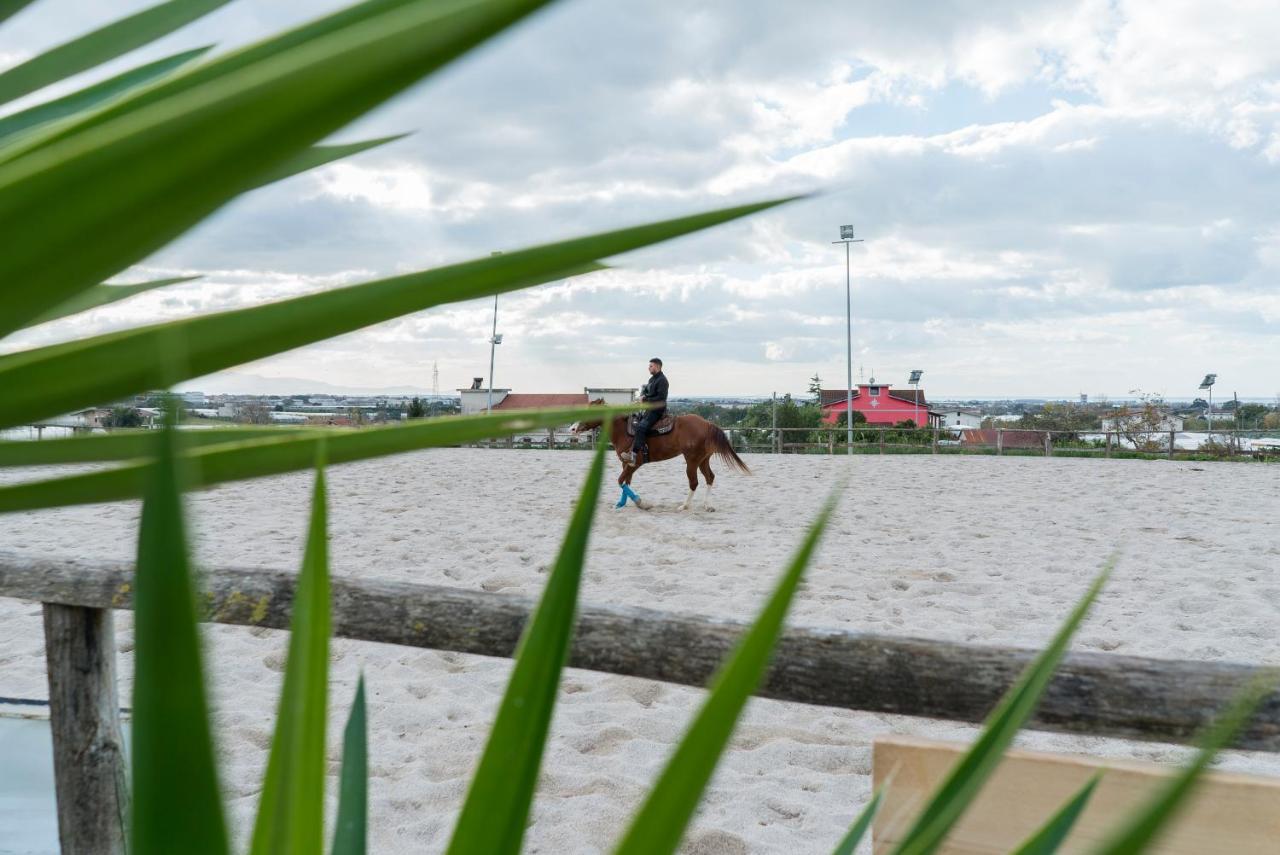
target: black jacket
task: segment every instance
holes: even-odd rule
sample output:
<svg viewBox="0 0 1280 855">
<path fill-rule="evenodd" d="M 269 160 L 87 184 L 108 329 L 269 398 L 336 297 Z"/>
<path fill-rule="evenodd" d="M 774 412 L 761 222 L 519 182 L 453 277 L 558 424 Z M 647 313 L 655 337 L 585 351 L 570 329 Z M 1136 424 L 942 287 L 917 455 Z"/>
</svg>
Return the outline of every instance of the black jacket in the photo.
<svg viewBox="0 0 1280 855">
<path fill-rule="evenodd" d="M 664 373 L 660 371 L 652 375 L 641 391 L 641 400 L 645 402 L 662 404 L 664 408 L 667 400 L 669 385 Z"/>
</svg>

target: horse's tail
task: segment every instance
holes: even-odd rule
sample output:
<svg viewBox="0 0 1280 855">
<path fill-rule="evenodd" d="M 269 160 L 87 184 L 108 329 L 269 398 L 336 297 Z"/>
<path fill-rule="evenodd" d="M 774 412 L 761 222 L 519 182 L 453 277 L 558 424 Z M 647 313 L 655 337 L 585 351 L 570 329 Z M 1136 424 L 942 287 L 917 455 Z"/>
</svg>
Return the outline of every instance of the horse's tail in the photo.
<svg viewBox="0 0 1280 855">
<path fill-rule="evenodd" d="M 711 424 L 711 444 L 715 455 L 725 464 L 745 474 L 751 474 L 750 470 L 742 459 L 736 454 L 728 437 L 719 426 Z"/>
</svg>

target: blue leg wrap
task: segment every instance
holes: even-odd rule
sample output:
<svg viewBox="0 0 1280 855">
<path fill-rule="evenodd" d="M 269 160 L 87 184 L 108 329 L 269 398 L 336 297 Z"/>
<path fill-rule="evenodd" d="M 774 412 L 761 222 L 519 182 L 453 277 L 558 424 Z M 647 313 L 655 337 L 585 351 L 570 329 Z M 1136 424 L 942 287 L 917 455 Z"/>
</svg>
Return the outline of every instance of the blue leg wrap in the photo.
<svg viewBox="0 0 1280 855">
<path fill-rule="evenodd" d="M 639 505 L 639 496 L 626 484 L 621 484 L 621 495 L 619 500 L 615 507 L 622 508 L 626 505 L 628 498 Z"/>
</svg>

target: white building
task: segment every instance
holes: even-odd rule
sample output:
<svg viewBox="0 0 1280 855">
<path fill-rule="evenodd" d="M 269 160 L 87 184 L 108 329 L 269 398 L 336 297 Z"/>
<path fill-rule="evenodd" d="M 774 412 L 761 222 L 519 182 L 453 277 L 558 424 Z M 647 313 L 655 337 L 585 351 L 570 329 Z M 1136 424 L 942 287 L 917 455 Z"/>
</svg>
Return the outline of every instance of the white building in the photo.
<svg viewBox="0 0 1280 855">
<path fill-rule="evenodd" d="M 983 417 L 981 413 L 971 410 L 947 410 L 937 414 L 941 417 L 940 427 L 954 428 L 981 428 Z"/>
<path fill-rule="evenodd" d="M 502 410 L 583 406 L 595 400 L 603 400 L 606 405 L 628 404 L 636 400 L 636 390 L 632 388 L 610 387 L 584 387 L 584 393 L 514 393 L 508 388 L 493 388 L 492 393 L 492 406 L 495 411 Z M 461 414 L 465 415 L 486 412 L 489 406 L 490 390 L 481 386 L 482 378 L 477 378 L 471 388 L 459 389 Z"/>
</svg>

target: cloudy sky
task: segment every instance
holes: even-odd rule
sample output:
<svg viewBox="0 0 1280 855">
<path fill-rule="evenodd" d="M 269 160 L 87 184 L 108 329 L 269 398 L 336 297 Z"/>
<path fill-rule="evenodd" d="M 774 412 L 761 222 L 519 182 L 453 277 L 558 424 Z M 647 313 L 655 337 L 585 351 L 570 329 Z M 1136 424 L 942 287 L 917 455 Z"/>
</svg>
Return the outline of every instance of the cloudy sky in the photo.
<svg viewBox="0 0 1280 855">
<path fill-rule="evenodd" d="M 268 300 L 604 229 L 796 192 L 820 194 L 784 209 L 616 260 L 618 268 L 500 299 L 496 385 L 529 392 L 640 384 L 648 357 L 662 355 L 676 395 L 800 393 L 816 371 L 830 388 L 843 386 L 845 358 L 844 251 L 830 243 L 849 222 L 866 241 L 852 250 L 855 373 L 899 383 L 920 367 L 929 396 L 1126 396 L 1132 389 L 1190 398 L 1204 372 L 1219 373 L 1218 395 L 1280 396 L 1280 9 L 1272 2 L 940 2 L 901 4 L 570 0 L 553 7 L 342 132 L 340 141 L 411 131 L 405 140 L 244 196 L 120 280 L 200 273 L 202 279 L 9 338 L 5 349 Z M 487 373 L 492 300 L 424 312 L 191 384 L 212 391 L 275 391 L 313 387 L 430 389 L 436 362 L 443 392 Z M 204 43 L 229 49 L 342 4 L 241 0 L 130 58 L 127 65 Z M 147 3 L 43 0 L 0 29 L 2 67 Z"/>
</svg>

